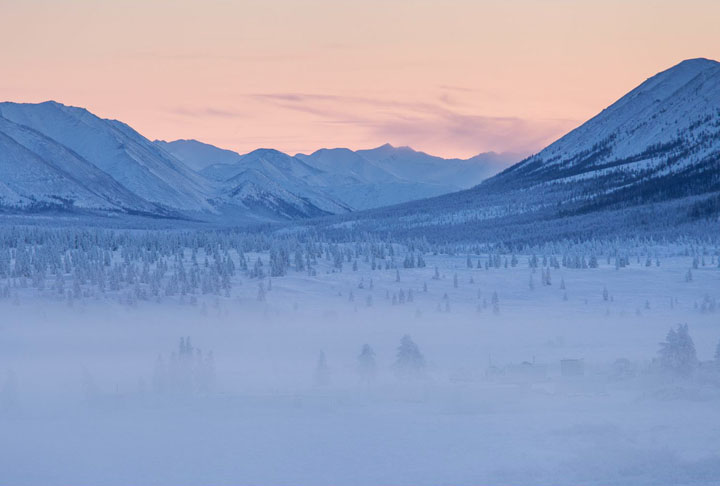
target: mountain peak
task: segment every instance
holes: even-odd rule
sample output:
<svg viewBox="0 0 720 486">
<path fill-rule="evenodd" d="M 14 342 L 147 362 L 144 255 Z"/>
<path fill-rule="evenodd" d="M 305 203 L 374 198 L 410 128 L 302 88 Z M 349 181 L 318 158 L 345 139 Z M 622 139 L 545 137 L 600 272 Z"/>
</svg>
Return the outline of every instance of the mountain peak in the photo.
<svg viewBox="0 0 720 486">
<path fill-rule="evenodd" d="M 248 153 L 243 155 L 242 157 L 256 156 L 265 157 L 271 156 L 272 157 L 290 157 L 290 156 L 278 150 L 270 148 L 258 148 Z"/>
<path fill-rule="evenodd" d="M 707 67 L 720 65 L 720 62 L 711 59 L 699 57 L 700 58 L 692 58 L 684 60 L 669 69 L 673 69 L 681 66 L 692 67 L 706 68 Z"/>
<path fill-rule="evenodd" d="M 631 95 L 642 93 L 652 93 L 656 99 L 662 99 L 673 94 L 678 89 L 685 85 L 701 73 L 709 71 L 714 71 L 720 67 L 720 63 L 716 61 L 704 58 L 695 58 L 683 61 L 651 77 L 635 89 L 628 94 Z"/>
</svg>

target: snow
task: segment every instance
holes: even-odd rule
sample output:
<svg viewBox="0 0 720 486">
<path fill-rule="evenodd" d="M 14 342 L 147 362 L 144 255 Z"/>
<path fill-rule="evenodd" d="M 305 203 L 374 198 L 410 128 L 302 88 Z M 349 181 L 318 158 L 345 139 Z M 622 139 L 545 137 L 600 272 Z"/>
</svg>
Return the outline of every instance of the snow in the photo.
<svg viewBox="0 0 720 486">
<path fill-rule="evenodd" d="M 221 149 L 211 145 L 194 140 L 177 140 L 169 142 L 158 140 L 153 142 L 173 156 L 180 160 L 187 166 L 196 172 L 200 172 L 211 165 L 220 164 L 226 165 L 236 163 L 240 156 L 235 152 L 229 150 Z"/>
<path fill-rule="evenodd" d="M 369 150 L 327 149 L 294 157 L 270 148 L 241 155 L 195 141 L 150 142 L 125 124 L 53 102 L 31 105 L 0 103 L 0 209 L 0 272 L 0 482 L 15 485 L 235 484 L 308 485 L 650 485 L 720 485 L 720 325 L 720 250 L 712 202 L 719 149 L 720 63 L 691 59 L 651 78 L 603 112 L 545 150 L 471 190 L 386 208 L 294 224 L 217 228 L 208 222 L 262 222 L 310 218 L 426 197 L 474 184 L 502 165 L 504 155 L 482 154 L 470 160 L 444 160 L 404 147 L 383 146 Z M 612 208 L 604 212 L 582 211 L 585 200 Z M 664 197 L 648 201 L 635 187 Z"/>
<path fill-rule="evenodd" d="M 683 62 L 649 79 L 583 125 L 525 162 L 526 165 L 540 159 L 547 165 L 561 165 L 570 163 L 577 154 L 594 146 L 605 146 L 611 136 L 610 151 L 593 164 L 623 159 L 640 154 L 651 146 L 672 142 L 681 137 L 692 138 L 696 132 L 712 129 L 711 121 L 717 118 L 720 107 L 720 63 L 704 59 L 694 59 Z M 708 146 L 700 146 L 701 154 L 716 152 L 720 149 L 716 142 Z M 656 156 L 655 165 L 660 165 L 660 157 Z"/>
<path fill-rule="evenodd" d="M 708 253 L 688 283 L 683 277 L 694 262 L 680 247 L 649 248 L 650 267 L 628 247 L 629 265 L 618 270 L 602 256 L 599 268 L 550 268 L 552 285 L 541 285 L 542 264 L 535 272 L 527 265 L 532 255 L 518 255 L 517 267 L 467 268 L 465 256 L 424 254 L 427 267 L 374 270 L 360 258 L 357 272 L 346 261 L 341 272 L 320 258 L 314 276 L 290 268 L 287 276 L 261 280 L 268 289 L 265 302 L 258 301 L 259 280 L 238 274 L 229 297 L 198 295 L 196 304 L 173 296 L 121 305 L 122 292 L 92 293 L 69 306 L 50 289 L 13 288 L 14 297 L 0 300 L 0 375 L 11 369 L 17 381 L 16 408 L 0 411 L 0 469 L 5 482 L 16 485 L 215 484 L 342 485 L 389 484 L 437 485 L 442 484 L 571 485 L 580 484 L 717 484 L 720 468 L 717 444 L 720 439 L 720 380 L 663 378 L 650 364 L 670 326 L 687 321 L 700 361 L 709 361 L 720 338 L 718 310 L 702 311 L 695 306 L 705 298 L 720 299 L 719 269 Z M 215 355 L 216 387 L 208 394 L 159 393 L 153 389 L 153 368 L 159 353 L 167 360 L 181 336 L 191 336 L 194 345 Z M 408 333 L 427 360 L 427 379 L 405 381 L 397 377 L 393 366 L 397 346 Z M 366 342 L 376 351 L 378 379 L 366 385 L 357 377 L 357 357 Z M 582 379 L 562 377 L 558 363 L 564 358 L 582 358 L 586 370 Z M 317 385 L 313 375 L 320 351 L 326 355 L 330 384 Z M 630 361 L 634 375 L 613 378 L 613 365 L 619 357 Z M 413 301 L 395 305 L 386 296 L 412 289 Z M 268 260 L 268 253 L 247 252 L 247 261 Z M 499 314 L 494 314 L 489 303 L 494 292 L 499 296 Z M 472 264 L 488 262 L 488 255 L 472 255 Z M 447 293 L 450 311 L 437 310 Z M 394 261 L 403 261 L 400 247 Z"/>
<path fill-rule="evenodd" d="M 116 121 L 100 119 L 84 109 L 66 106 L 53 102 L 37 104 L 0 103 L 0 116 L 16 123 L 40 132 L 71 150 L 106 173 L 133 193 L 147 201 L 184 210 L 212 211 L 212 207 L 207 203 L 205 193 L 208 184 L 176 160 L 168 158 L 166 154 L 126 125 Z"/>
</svg>

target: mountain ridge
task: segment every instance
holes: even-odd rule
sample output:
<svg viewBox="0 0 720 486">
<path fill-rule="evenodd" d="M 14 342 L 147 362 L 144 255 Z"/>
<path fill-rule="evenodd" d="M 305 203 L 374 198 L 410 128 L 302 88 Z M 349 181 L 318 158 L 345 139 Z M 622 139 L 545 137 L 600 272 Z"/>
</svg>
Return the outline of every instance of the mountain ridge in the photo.
<svg viewBox="0 0 720 486">
<path fill-rule="evenodd" d="M 342 221 L 342 229 L 352 226 L 358 231 L 394 231 L 406 236 L 435 235 L 442 238 L 465 238 L 470 234 L 495 237 L 494 230 L 509 242 L 532 238 L 569 237 L 579 232 L 614 231 L 608 224 L 634 224 L 648 226 L 655 220 L 658 225 L 683 225 L 694 218 L 717 217 L 720 212 L 720 62 L 697 58 L 680 63 L 647 79 L 601 112 L 539 152 L 502 171 L 471 189 L 373 211 L 357 213 L 341 218 L 332 218 L 317 225 L 333 232 L 335 221 Z M 675 208 L 670 212 L 656 213 L 655 207 Z M 582 223 L 571 225 L 578 218 L 585 218 Z"/>
<path fill-rule="evenodd" d="M 502 227 L 510 239 L 514 228 L 539 234 L 539 220 L 556 234 L 573 234 L 568 221 L 585 218 L 581 226 L 588 229 L 610 214 L 619 225 L 633 219 L 648 224 L 650 213 L 668 224 L 684 224 L 690 218 L 715 217 L 720 211 L 720 62 L 700 58 L 686 60 L 645 80 L 595 116 L 535 154 L 487 178 L 472 172 L 483 180 L 471 188 L 457 191 L 458 178 L 467 185 L 473 179 L 466 173 L 491 164 L 496 154 L 481 154 L 470 159 L 441 159 L 412 149 L 385 144 L 373 149 L 353 151 L 345 148 L 321 149 L 310 154 L 288 155 L 273 149 L 259 149 L 243 155 L 192 140 L 151 142 L 122 122 L 101 119 L 84 109 L 49 102 L 41 104 L 0 103 L 0 160 L 0 207 L 7 211 L 47 207 L 89 209 L 131 214 L 140 213 L 172 218 L 194 218 L 220 224 L 244 221 L 290 221 L 314 217 L 301 225 L 329 230 L 397 231 L 410 236 L 439 231 L 446 239 L 471 233 L 488 235 Z M 656 214 L 658 207 L 674 207 L 674 211 Z"/>
<path fill-rule="evenodd" d="M 393 175 L 348 149 L 328 149 L 316 153 L 330 156 L 322 164 L 312 156 L 296 157 L 271 149 L 257 149 L 244 155 L 192 140 L 151 142 L 127 124 L 117 120 L 100 118 L 84 108 L 64 105 L 55 101 L 39 103 L 0 102 L 0 128 L 5 163 L 0 174 L 0 211 L 26 212 L 56 210 L 68 212 L 87 211 L 204 221 L 216 224 L 229 224 L 260 221 L 279 221 L 346 213 L 353 210 L 406 201 L 452 191 L 458 187 L 408 181 Z M 355 158 L 354 170 L 343 169 L 337 158 L 341 156 Z"/>
</svg>

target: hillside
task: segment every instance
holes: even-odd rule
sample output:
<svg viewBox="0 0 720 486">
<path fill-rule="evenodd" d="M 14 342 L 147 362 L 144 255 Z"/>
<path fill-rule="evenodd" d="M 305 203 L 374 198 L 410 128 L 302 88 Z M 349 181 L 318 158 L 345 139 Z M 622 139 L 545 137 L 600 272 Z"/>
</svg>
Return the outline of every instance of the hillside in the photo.
<svg viewBox="0 0 720 486">
<path fill-rule="evenodd" d="M 357 231 L 392 231 L 399 234 L 444 239 L 479 237 L 514 241 L 604 233 L 679 226 L 704 218 L 715 218 L 720 211 L 720 63 L 705 59 L 693 59 L 681 63 L 650 78 L 593 118 L 541 151 L 469 190 L 373 211 L 358 213 L 342 219 L 340 227 L 332 219 L 322 223 L 326 230 L 341 233 L 351 228 Z"/>
</svg>

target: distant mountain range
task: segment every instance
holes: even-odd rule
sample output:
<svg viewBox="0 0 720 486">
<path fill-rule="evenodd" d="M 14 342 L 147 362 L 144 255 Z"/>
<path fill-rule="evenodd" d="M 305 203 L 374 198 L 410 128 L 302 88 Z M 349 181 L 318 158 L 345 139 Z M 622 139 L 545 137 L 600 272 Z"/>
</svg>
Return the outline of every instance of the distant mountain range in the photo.
<svg viewBox="0 0 720 486">
<path fill-rule="evenodd" d="M 414 150 L 408 147 L 394 147 L 388 144 L 374 149 L 354 151 L 345 148 L 321 149 L 311 154 L 288 155 L 273 149 L 261 149 L 242 155 L 193 140 L 180 140 L 172 142 L 156 141 L 158 145 L 184 163 L 209 179 L 226 184 L 249 180 L 264 187 L 257 178 L 261 175 L 272 180 L 282 188 L 308 199 L 325 211 L 335 214 L 353 210 L 373 208 L 434 196 L 471 187 L 520 159 L 518 154 L 483 153 L 469 159 L 445 159 Z M 331 200 L 340 207 L 334 207 L 322 198 Z"/>
<path fill-rule="evenodd" d="M 0 102 L 0 211 L 26 213 L 50 211 L 127 215 L 199 220 L 220 223 L 239 223 L 257 221 L 280 221 L 334 214 L 398 203 L 470 187 L 510 164 L 515 155 L 482 154 L 470 160 L 445 160 L 406 148 L 396 148 L 386 145 L 373 150 L 353 152 L 346 149 L 321 150 L 309 155 L 291 156 L 272 149 L 260 149 L 243 155 L 192 140 L 151 142 L 124 123 L 99 118 L 86 110 L 57 103 L 24 104 Z M 416 163 L 417 171 L 409 169 Z"/>
<path fill-rule="evenodd" d="M 538 153 L 512 166 L 471 189 L 392 207 L 358 213 L 341 218 L 343 231 L 352 228 L 356 231 L 390 231 L 408 236 L 433 236 L 437 239 L 498 239 L 510 242 L 593 234 L 604 237 L 621 229 L 627 234 L 645 227 L 671 229 L 695 220 L 713 220 L 714 231 L 720 232 L 720 62 L 704 59 L 691 59 L 653 76 L 593 118 Z M 337 221 L 330 219 L 325 228 L 331 231 Z"/>
<path fill-rule="evenodd" d="M 121 122 L 101 119 L 83 109 L 50 102 L 38 104 L 0 103 L 0 211 L 26 213 L 51 210 L 73 213 L 98 213 L 198 220 L 226 224 L 260 221 L 304 221 L 303 225 L 340 233 L 378 231 L 413 237 L 433 237 L 437 239 L 500 239 L 507 242 L 594 234 L 607 236 L 620 228 L 660 227 L 675 228 L 694 220 L 716 220 L 720 210 L 720 62 L 692 58 L 650 78 L 590 120 L 538 153 L 509 167 L 513 155 L 483 154 L 467 160 L 437 158 L 408 148 L 385 145 L 370 150 L 322 149 L 310 154 L 289 155 L 272 149 L 259 149 L 243 155 L 192 140 L 151 142 Z"/>
</svg>

